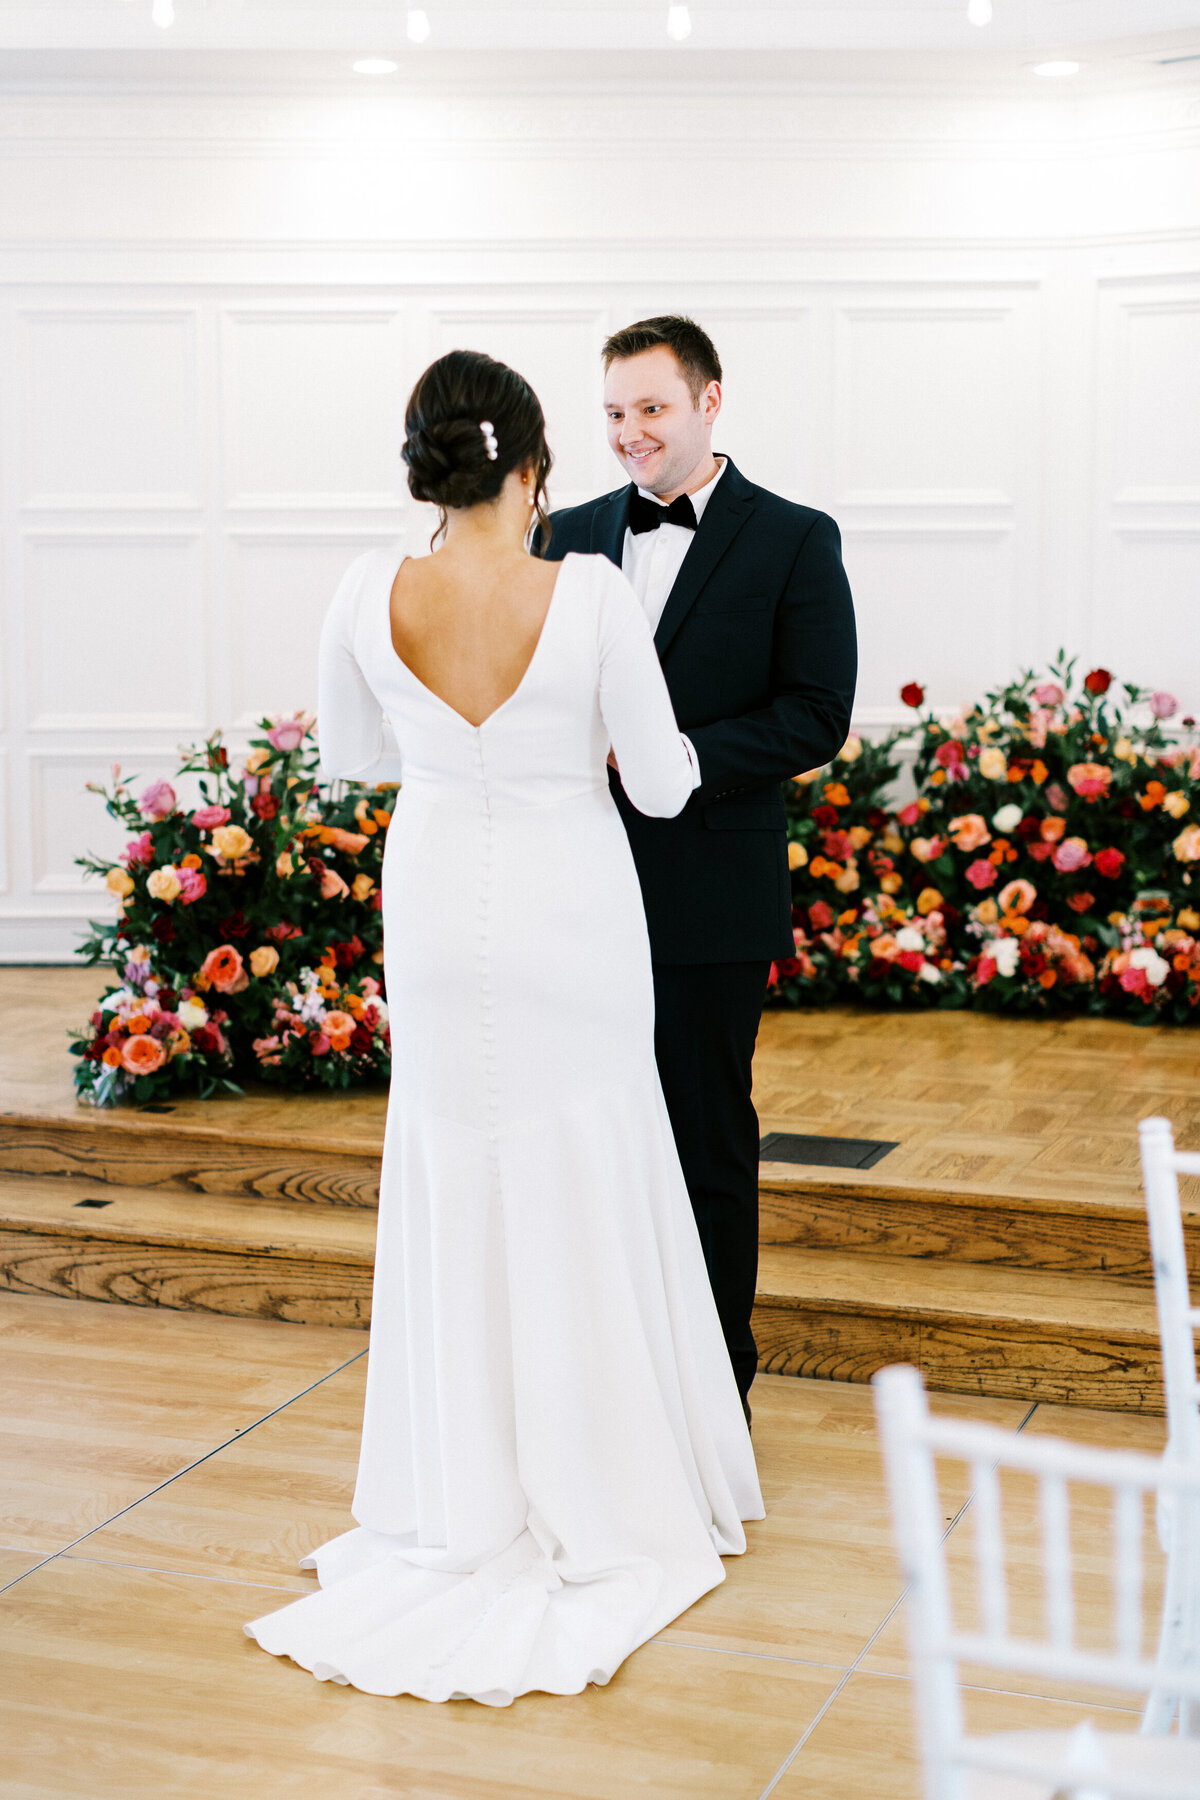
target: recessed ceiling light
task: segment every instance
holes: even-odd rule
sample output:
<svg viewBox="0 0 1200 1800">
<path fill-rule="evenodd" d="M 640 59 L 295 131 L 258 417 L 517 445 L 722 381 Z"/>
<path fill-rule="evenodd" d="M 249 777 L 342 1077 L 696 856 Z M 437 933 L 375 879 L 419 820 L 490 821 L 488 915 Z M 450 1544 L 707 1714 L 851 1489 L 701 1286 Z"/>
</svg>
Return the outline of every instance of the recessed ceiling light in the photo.
<svg viewBox="0 0 1200 1800">
<path fill-rule="evenodd" d="M 395 61 L 381 57 L 366 57 L 355 61 L 352 66 L 354 72 L 366 75 L 385 75 L 393 73 L 397 70 L 398 65 Z"/>
<path fill-rule="evenodd" d="M 1077 61 L 1069 60 L 1050 60 L 1032 66 L 1032 72 L 1041 77 L 1050 79 L 1071 76 L 1079 73 L 1081 66 Z"/>
<path fill-rule="evenodd" d="M 422 8 L 409 8 L 407 12 L 406 25 L 407 37 L 414 43 L 425 43 L 431 35 L 431 26 L 427 12 Z"/>
<path fill-rule="evenodd" d="M 681 42 L 691 35 L 692 25 L 689 8 L 686 4 L 673 4 L 668 7 L 666 30 L 669 36 L 676 42 Z"/>
<path fill-rule="evenodd" d="M 992 23 L 993 11 L 992 0 L 968 0 L 967 13 L 968 22 L 972 25 L 978 27 L 984 27 Z"/>
</svg>

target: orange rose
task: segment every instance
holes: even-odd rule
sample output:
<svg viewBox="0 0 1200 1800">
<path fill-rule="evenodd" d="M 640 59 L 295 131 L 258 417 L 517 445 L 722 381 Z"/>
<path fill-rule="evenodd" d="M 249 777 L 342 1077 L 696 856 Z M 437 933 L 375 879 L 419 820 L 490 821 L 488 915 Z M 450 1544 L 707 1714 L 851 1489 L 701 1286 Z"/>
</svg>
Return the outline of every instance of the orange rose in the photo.
<svg viewBox="0 0 1200 1800">
<path fill-rule="evenodd" d="M 121 1051 L 110 1045 L 103 1053 L 102 1061 L 106 1066 L 113 1067 L 121 1066 L 122 1060 Z"/>
<path fill-rule="evenodd" d="M 346 1012 L 338 1010 L 331 1010 L 326 1013 L 322 1022 L 322 1029 L 329 1038 L 334 1051 L 344 1051 L 349 1047 L 351 1035 L 356 1027 L 356 1022 L 352 1016 Z"/>
<path fill-rule="evenodd" d="M 206 957 L 199 973 L 207 983 L 225 993 L 235 993 L 244 990 L 249 984 L 249 977 L 246 972 L 240 952 L 231 945 L 224 944 L 211 951 Z"/>
<path fill-rule="evenodd" d="M 835 807 L 850 805 L 850 795 L 843 783 L 828 783 L 823 790 L 823 796 L 826 803 Z"/>
<path fill-rule="evenodd" d="M 134 1014 L 127 1021 L 127 1029 L 128 1033 L 135 1036 L 148 1032 L 150 1028 L 150 1019 L 144 1015 Z"/>
<path fill-rule="evenodd" d="M 947 827 L 948 834 L 953 840 L 956 848 L 963 852 L 972 852 L 991 841 L 991 835 L 982 817 L 977 814 L 959 815 L 950 821 Z"/>
<path fill-rule="evenodd" d="M 279 962 L 279 953 L 272 944 L 255 948 L 250 955 L 250 970 L 256 978 L 262 978 L 274 972 Z"/>
<path fill-rule="evenodd" d="M 352 833 L 338 827 L 326 827 L 321 830 L 320 835 L 321 842 L 334 847 L 348 854 L 355 855 L 367 846 L 368 839 L 365 835 Z"/>
<path fill-rule="evenodd" d="M 139 1035 L 127 1039 L 121 1049 L 121 1061 L 126 1070 L 135 1075 L 151 1074 L 166 1062 L 166 1052 L 159 1041 L 147 1035 Z"/>
<path fill-rule="evenodd" d="M 327 868 L 324 873 L 321 882 L 321 897 L 327 899 L 343 899 L 349 894 L 349 889 L 345 881 L 333 869 Z"/>
</svg>

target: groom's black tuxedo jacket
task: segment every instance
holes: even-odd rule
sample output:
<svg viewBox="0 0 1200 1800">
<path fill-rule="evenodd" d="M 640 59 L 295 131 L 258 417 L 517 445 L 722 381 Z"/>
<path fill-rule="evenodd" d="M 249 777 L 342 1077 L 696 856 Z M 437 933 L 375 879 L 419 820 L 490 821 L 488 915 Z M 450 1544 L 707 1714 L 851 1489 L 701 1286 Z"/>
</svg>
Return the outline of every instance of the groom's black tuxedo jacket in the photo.
<svg viewBox="0 0 1200 1800">
<path fill-rule="evenodd" d="M 680 728 L 688 735 L 698 756 L 702 783 L 676 819 L 649 819 L 630 806 L 615 775 L 610 774 L 642 886 L 654 961 L 663 963 L 706 963 L 776 959 L 792 955 L 791 896 L 781 781 L 830 760 L 846 740 L 855 688 L 856 640 L 851 595 L 841 559 L 839 530 L 832 518 L 752 485 L 729 463 L 713 491 L 662 614 L 655 640 Z M 557 561 L 572 551 L 603 553 L 620 568 L 632 487 L 553 515 L 549 545 L 539 553 Z"/>
</svg>

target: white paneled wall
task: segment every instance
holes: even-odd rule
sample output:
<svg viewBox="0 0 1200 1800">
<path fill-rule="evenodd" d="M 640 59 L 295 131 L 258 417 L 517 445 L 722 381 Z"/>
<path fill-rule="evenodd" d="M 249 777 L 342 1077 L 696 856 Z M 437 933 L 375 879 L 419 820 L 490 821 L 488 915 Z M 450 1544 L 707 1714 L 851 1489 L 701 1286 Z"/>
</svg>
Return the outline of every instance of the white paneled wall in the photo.
<svg viewBox="0 0 1200 1800">
<path fill-rule="evenodd" d="M 863 642 L 858 721 L 869 730 L 901 717 L 898 686 L 914 678 L 950 708 L 1065 644 L 1135 680 L 1169 686 L 1200 713 L 1200 127 L 1178 103 L 1137 127 L 1146 224 L 1138 228 L 1138 184 L 1126 169 L 1107 218 L 1085 170 L 1111 167 L 1103 111 L 1067 130 L 1064 113 L 899 95 L 795 96 L 790 111 L 765 78 L 760 91 L 582 94 L 421 96 L 410 116 L 294 97 L 190 98 L 176 108 L 93 94 L 84 108 L 18 96 L 0 124 L 0 374 L 0 960 L 62 959 L 107 898 L 81 884 L 73 859 L 84 848 L 115 852 L 120 838 L 85 785 L 117 763 L 144 782 L 173 770 L 176 746 L 220 724 L 236 748 L 261 714 L 315 704 L 315 645 L 327 600 L 348 561 L 374 544 L 426 542 L 433 519 L 405 498 L 398 452 L 406 392 L 429 359 L 456 345 L 485 349 L 522 369 L 544 399 L 556 460 L 551 497 L 567 505 L 620 483 L 604 441 L 598 349 L 607 331 L 653 311 L 689 309 L 713 332 L 727 369 L 719 444 L 754 480 L 833 513 L 841 525 Z"/>
</svg>

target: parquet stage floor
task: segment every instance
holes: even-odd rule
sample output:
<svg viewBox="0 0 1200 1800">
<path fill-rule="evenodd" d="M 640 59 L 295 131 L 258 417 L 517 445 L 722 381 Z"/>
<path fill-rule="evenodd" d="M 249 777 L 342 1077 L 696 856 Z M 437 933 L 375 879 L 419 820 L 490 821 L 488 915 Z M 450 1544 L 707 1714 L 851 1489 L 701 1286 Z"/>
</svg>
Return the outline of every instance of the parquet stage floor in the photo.
<svg viewBox="0 0 1200 1800">
<path fill-rule="evenodd" d="M 761 1164 L 761 1263 L 756 1325 L 764 1370 L 861 1382 L 886 1361 L 916 1361 L 934 1388 L 1003 1398 L 1141 1411 L 1162 1407 L 1156 1324 L 1137 1156 L 1136 1121 L 1154 1112 L 1169 1117 L 1183 1146 L 1200 1146 L 1200 1032 L 1096 1020 L 1007 1020 L 977 1014 L 829 1011 L 766 1013 L 755 1063 L 755 1092 L 763 1130 L 896 1141 L 898 1146 L 870 1171 Z M 101 972 L 84 968 L 0 968 L 0 1283 L 9 1289 L 333 1325 L 367 1323 L 377 1174 L 385 1113 L 383 1090 L 293 1097 L 263 1085 L 240 1099 L 180 1100 L 158 1113 L 80 1108 L 73 1096 L 65 1030 L 84 1019 L 102 985 Z M 1190 1243 L 1200 1265 L 1200 1199 L 1192 1182 L 1185 1193 Z"/>
</svg>

